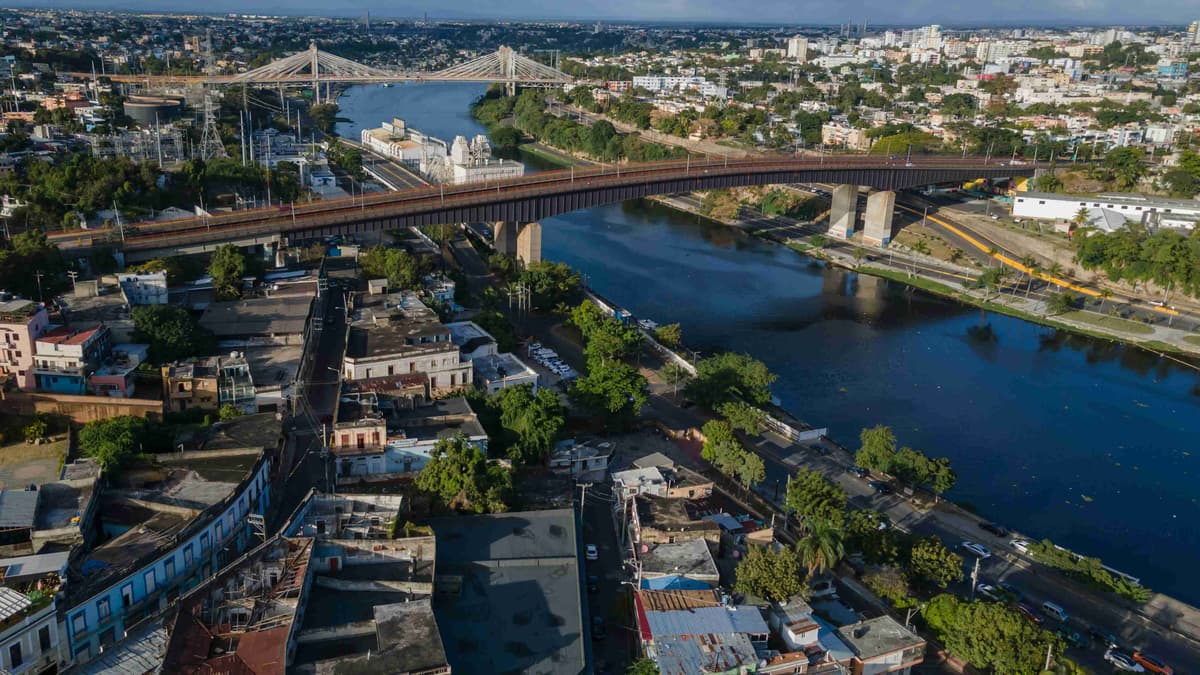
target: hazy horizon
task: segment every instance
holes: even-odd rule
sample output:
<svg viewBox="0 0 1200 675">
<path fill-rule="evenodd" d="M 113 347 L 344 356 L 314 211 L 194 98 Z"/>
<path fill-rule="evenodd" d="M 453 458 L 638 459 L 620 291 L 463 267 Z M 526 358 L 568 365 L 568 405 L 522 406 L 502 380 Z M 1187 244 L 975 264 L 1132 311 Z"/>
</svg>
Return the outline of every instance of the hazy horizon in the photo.
<svg viewBox="0 0 1200 675">
<path fill-rule="evenodd" d="M 1184 25 L 1200 18 L 1200 8 L 1187 9 L 1175 0 L 1147 0 L 1134 6 L 1117 0 L 1010 0 L 994 3 L 995 11 L 986 5 L 965 3 L 955 5 L 927 0 L 899 4 L 882 0 L 852 0 L 835 6 L 812 0 L 759 0 L 753 20 L 748 20 L 741 5 L 723 0 L 608 0 L 603 3 L 562 3 L 555 0 L 515 0 L 505 5 L 506 11 L 497 14 L 493 4 L 484 13 L 476 0 L 445 0 L 435 5 L 404 1 L 394 2 L 358 1 L 333 11 L 327 2 L 316 0 L 290 0 L 286 3 L 269 0 L 174 0 L 16 0 L 4 4 L 13 9 L 42 9 L 217 14 L 238 13 L 304 16 L 358 17 L 368 13 L 377 18 L 413 18 L 428 14 L 433 18 L 483 20 L 663 21 L 689 23 L 836 25 L 849 21 L 871 25 L 967 24 L 977 26 L 1046 26 Z"/>
</svg>

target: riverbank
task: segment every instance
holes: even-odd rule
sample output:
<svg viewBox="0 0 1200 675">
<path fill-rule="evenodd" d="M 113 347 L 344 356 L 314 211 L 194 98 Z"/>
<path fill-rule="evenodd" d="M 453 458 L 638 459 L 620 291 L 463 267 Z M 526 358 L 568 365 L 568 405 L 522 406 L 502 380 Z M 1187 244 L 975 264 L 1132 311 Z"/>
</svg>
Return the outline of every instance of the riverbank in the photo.
<svg viewBox="0 0 1200 675">
<path fill-rule="evenodd" d="M 795 228 L 752 228 L 742 220 L 716 218 L 703 212 L 692 204 L 672 196 L 654 196 L 648 200 L 728 226 L 734 227 L 785 246 L 801 254 L 849 270 L 891 280 L 969 305 L 1049 327 L 1099 339 L 1115 341 L 1134 346 L 1200 371 L 1200 366 L 1177 357 L 1200 357 L 1200 344 L 1186 331 L 1135 324 L 1135 330 L 1100 314 L 1079 310 L 1063 315 L 1049 314 L 1045 301 L 1021 297 L 1019 287 L 1012 288 L 1010 292 L 998 291 L 995 298 L 1007 298 L 1008 302 L 992 302 L 990 290 L 974 289 L 968 284 L 974 280 L 970 269 L 909 251 L 869 249 L 845 242 L 841 250 L 830 245 L 842 242 L 809 232 L 795 237 Z M 814 237 L 821 237 L 821 241 L 813 243 Z"/>
</svg>

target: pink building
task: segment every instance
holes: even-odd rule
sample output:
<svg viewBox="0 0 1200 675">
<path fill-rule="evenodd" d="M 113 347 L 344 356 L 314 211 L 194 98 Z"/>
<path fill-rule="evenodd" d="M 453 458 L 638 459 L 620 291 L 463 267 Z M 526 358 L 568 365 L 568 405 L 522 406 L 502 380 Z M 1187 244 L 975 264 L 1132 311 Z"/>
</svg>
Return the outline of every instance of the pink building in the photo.
<svg viewBox="0 0 1200 675">
<path fill-rule="evenodd" d="M 140 344 L 116 344 L 88 379 L 88 389 L 91 394 L 120 398 L 131 398 L 135 392 L 135 373 L 139 365 L 146 359 L 148 352 L 148 345 Z"/>
<path fill-rule="evenodd" d="M 22 299 L 0 301 L 0 379 L 14 378 L 19 389 L 35 390 L 36 384 L 34 369 L 35 341 L 49 328 L 49 318 L 44 306 L 40 303 Z"/>
</svg>

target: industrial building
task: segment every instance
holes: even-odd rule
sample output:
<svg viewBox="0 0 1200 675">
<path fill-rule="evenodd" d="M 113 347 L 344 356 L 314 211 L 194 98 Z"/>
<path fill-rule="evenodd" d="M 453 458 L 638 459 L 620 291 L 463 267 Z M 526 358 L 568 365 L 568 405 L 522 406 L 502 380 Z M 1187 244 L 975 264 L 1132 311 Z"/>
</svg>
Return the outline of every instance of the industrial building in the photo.
<svg viewBox="0 0 1200 675">
<path fill-rule="evenodd" d="M 1013 216 L 1017 218 L 1029 218 L 1072 223 L 1081 209 L 1087 213 L 1087 225 L 1104 230 L 1116 229 L 1128 222 L 1140 222 L 1152 228 L 1161 227 L 1191 230 L 1200 218 L 1200 200 L 1169 199 L 1130 193 L 1110 193 L 1088 196 L 1035 192 L 1021 192 L 1015 196 L 1013 204 Z"/>
</svg>

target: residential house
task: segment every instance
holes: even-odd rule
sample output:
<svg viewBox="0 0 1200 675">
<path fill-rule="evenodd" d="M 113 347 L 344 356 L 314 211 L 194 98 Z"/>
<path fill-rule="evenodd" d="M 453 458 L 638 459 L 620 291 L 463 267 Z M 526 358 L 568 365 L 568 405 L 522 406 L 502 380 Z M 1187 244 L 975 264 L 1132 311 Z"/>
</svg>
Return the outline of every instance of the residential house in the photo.
<svg viewBox="0 0 1200 675">
<path fill-rule="evenodd" d="M 180 412 L 191 409 L 217 410 L 227 403 L 246 413 L 257 412 L 256 393 L 248 362 L 242 352 L 232 352 L 227 356 L 195 358 L 162 366 L 163 399 L 168 412 Z"/>
<path fill-rule="evenodd" d="M 770 629 L 759 611 L 755 606 L 726 604 L 716 590 L 637 590 L 634 596 L 638 634 L 645 654 L 657 663 L 660 673 L 712 673 L 755 672 L 759 661 L 758 651 L 766 649 Z"/>
<path fill-rule="evenodd" d="M 848 665 L 852 675 L 880 675 L 884 673 L 897 673 L 908 675 L 913 667 L 923 662 L 926 643 L 916 633 L 888 615 L 884 615 L 851 625 L 839 627 L 836 635 L 853 651 L 853 657 Z"/>
<path fill-rule="evenodd" d="M 94 395 L 121 398 L 132 398 L 135 392 L 135 375 L 140 364 L 146 360 L 148 353 L 148 345 L 140 344 L 116 344 L 88 378 L 88 391 Z"/>
<path fill-rule="evenodd" d="M 88 378 L 109 353 L 112 347 L 112 334 L 104 324 L 98 324 L 89 329 L 77 330 L 66 327 L 53 328 L 39 336 L 35 342 L 35 360 L 34 371 L 39 391 L 67 394 L 83 394 L 87 392 Z"/>
<path fill-rule="evenodd" d="M 609 460 L 613 451 L 613 444 L 609 441 L 591 441 L 578 443 L 573 439 L 567 439 L 557 443 L 549 458 L 548 465 L 552 472 L 567 475 L 573 478 L 578 478 L 597 473 L 601 475 L 607 468 Z"/>
<path fill-rule="evenodd" d="M 18 388 L 26 390 L 34 390 L 37 382 L 34 371 L 35 341 L 51 326 L 44 304 L 22 299 L 13 299 L 6 294 L 0 294 L 0 380 L 14 379 Z"/>
<path fill-rule="evenodd" d="M 638 549 L 637 556 L 640 565 L 641 587 L 653 590 L 691 590 L 715 588 L 719 583 L 719 572 L 707 542 L 702 539 L 692 539 L 670 543 L 646 544 Z"/>
<path fill-rule="evenodd" d="M 463 359 L 472 363 L 474 374 L 474 381 L 477 387 L 490 394 L 510 386 L 531 385 L 536 391 L 538 384 L 538 373 L 511 353 L 499 353 L 495 338 L 477 324 L 470 321 L 447 323 L 446 327 L 450 332 L 452 341 L 458 346 Z"/>
<path fill-rule="evenodd" d="M 118 283 L 127 303 L 132 306 L 139 305 L 147 305 L 166 304 L 168 300 L 168 286 L 166 272 L 142 273 L 125 273 L 117 275 Z"/>
<path fill-rule="evenodd" d="M 23 592 L 6 585 L 0 587 L 0 672 L 10 675 L 57 673 L 60 658 L 59 627 L 56 609 L 56 598 L 59 582 L 58 577 L 27 586 L 29 592 Z"/>
</svg>

